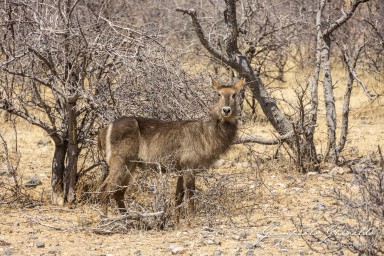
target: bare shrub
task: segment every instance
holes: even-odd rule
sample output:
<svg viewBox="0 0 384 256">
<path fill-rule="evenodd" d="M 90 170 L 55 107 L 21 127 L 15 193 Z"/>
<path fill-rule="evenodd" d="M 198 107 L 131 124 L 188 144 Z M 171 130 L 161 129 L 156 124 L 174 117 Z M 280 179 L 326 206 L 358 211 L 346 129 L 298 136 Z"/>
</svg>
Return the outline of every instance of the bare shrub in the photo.
<svg viewBox="0 0 384 256">
<path fill-rule="evenodd" d="M 167 172 L 160 172 L 154 163 L 152 168 L 138 169 L 127 189 L 125 201 L 127 213 L 119 217 L 113 216 L 104 218 L 96 227 L 96 232 L 103 233 L 122 233 L 127 232 L 129 228 L 160 229 L 166 229 L 171 228 L 176 224 L 175 211 L 180 211 L 180 216 L 189 216 L 183 221 L 191 225 L 201 225 L 212 226 L 224 223 L 239 226 L 247 226 L 255 222 L 254 216 L 256 211 L 260 209 L 260 202 L 261 198 L 260 188 L 263 184 L 259 167 L 260 160 L 255 152 L 249 151 L 248 155 L 242 162 L 226 160 L 221 160 L 212 168 L 208 170 L 188 170 L 196 174 L 196 189 L 191 200 L 195 200 L 195 212 L 192 219 L 187 209 L 188 201 L 184 201 L 181 205 L 177 205 L 174 199 L 177 180 L 181 175 L 185 175 L 185 171 L 179 173 L 171 164 L 166 167 Z M 112 207 L 117 213 L 118 205 L 111 199 Z"/>
<path fill-rule="evenodd" d="M 252 223 L 252 216 L 254 216 L 255 210 L 259 208 L 259 192 L 258 188 L 261 186 L 261 182 L 254 168 L 247 168 L 247 170 L 240 168 L 235 171 L 230 171 L 220 168 L 207 172 L 201 173 L 202 184 L 196 196 L 198 204 L 198 209 L 205 225 L 209 226 L 213 226 L 217 224 L 230 223 L 240 226 L 244 225 L 246 226 Z"/>
<path fill-rule="evenodd" d="M 161 172 L 157 167 L 157 163 L 146 163 L 146 168 L 139 168 L 133 175 L 132 180 L 127 188 L 127 197 L 125 198 L 126 206 L 126 213 L 118 217 L 115 216 L 109 217 L 104 216 L 102 220 L 97 225 L 95 231 L 99 233 L 122 233 L 127 232 L 129 228 L 150 229 L 163 229 L 172 226 L 172 217 L 176 209 L 182 206 L 181 205 L 176 208 L 174 200 L 176 183 L 177 178 L 183 174 L 174 171 L 174 166 L 166 166 L 167 172 Z M 112 208 L 118 210 L 118 206 L 114 200 L 110 200 Z M 97 192 L 97 198 L 100 198 L 100 194 Z"/>
<path fill-rule="evenodd" d="M 384 241 L 383 237 L 384 223 L 384 161 L 379 147 L 378 152 L 357 161 L 352 161 L 349 166 L 352 172 L 356 174 L 354 181 L 350 185 L 350 191 L 345 192 L 335 188 L 332 193 L 324 196 L 332 198 L 336 203 L 330 208 L 325 210 L 324 216 L 315 228 L 307 226 L 302 220 L 295 224 L 308 246 L 314 251 L 324 253 L 349 251 L 361 255 L 379 255 L 384 253 Z"/>
<path fill-rule="evenodd" d="M 0 165 L 0 168 L 5 168 L 0 170 L 1 171 L 0 178 L 0 204 L 19 204 L 23 206 L 30 206 L 36 204 L 32 198 L 26 190 L 19 172 L 19 167 L 21 155 L 18 149 L 17 138 L 17 133 L 16 124 L 13 120 L 13 127 L 14 137 L 16 142 L 13 149 L 10 149 L 7 142 L 5 138 L 8 135 L 0 130 L 0 142 L 2 145 L 2 151 L 0 155 L 0 159 L 3 160 L 4 166 Z"/>
</svg>

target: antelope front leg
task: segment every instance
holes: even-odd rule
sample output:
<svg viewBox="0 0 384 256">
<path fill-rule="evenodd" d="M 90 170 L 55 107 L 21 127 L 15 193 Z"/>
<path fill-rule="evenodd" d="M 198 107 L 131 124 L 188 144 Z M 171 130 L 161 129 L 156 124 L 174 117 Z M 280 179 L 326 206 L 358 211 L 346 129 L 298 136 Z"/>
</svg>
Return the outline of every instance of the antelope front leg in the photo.
<svg viewBox="0 0 384 256">
<path fill-rule="evenodd" d="M 106 218 L 108 211 L 108 206 L 110 198 L 110 194 L 108 191 L 108 184 L 105 179 L 99 190 L 101 197 L 100 201 L 101 203 L 101 209 L 103 216 L 105 216 Z"/>
<path fill-rule="evenodd" d="M 193 216 L 195 212 L 195 203 L 193 197 L 195 190 L 195 177 L 193 173 L 192 172 L 188 172 L 183 174 L 178 178 L 177 183 L 175 196 L 176 200 L 175 206 L 176 208 L 174 216 L 174 219 L 175 223 L 179 223 L 181 207 L 181 205 L 183 201 L 187 203 L 187 216 Z"/>
<path fill-rule="evenodd" d="M 179 176 L 181 177 L 178 177 L 176 189 L 175 198 L 176 202 L 175 203 L 175 208 L 174 219 L 175 223 L 179 223 L 180 215 L 180 209 L 184 196 L 184 186 L 183 175 Z"/>
<path fill-rule="evenodd" d="M 189 216 L 193 216 L 195 213 L 195 201 L 193 197 L 195 193 L 195 177 L 193 173 L 191 172 L 187 172 L 189 173 L 184 174 L 184 199 L 187 203 L 187 215 Z"/>
</svg>

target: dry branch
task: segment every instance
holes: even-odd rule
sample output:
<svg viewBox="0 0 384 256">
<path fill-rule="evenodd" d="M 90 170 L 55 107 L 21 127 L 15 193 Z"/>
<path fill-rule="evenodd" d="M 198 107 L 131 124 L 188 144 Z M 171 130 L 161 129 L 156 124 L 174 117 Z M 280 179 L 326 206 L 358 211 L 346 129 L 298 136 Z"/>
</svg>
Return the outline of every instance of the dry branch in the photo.
<svg viewBox="0 0 384 256">
<path fill-rule="evenodd" d="M 115 217 L 108 218 L 104 218 L 101 222 L 101 223 L 105 223 L 119 221 L 128 220 L 132 220 L 139 221 L 144 218 L 156 217 L 160 217 L 163 216 L 164 212 L 165 211 L 159 211 L 157 212 L 149 213 L 131 212 L 126 212 L 124 215 Z"/>
<path fill-rule="evenodd" d="M 342 114 L 342 124 L 340 134 L 340 139 L 337 150 L 339 154 L 344 148 L 347 139 L 349 123 L 350 103 L 353 86 L 353 80 L 357 77 L 353 73 L 355 68 L 361 51 L 364 45 L 359 45 L 361 46 L 357 46 L 353 54 L 352 59 L 350 59 L 346 51 L 345 46 L 340 48 L 343 54 L 343 59 L 346 64 L 348 68 L 348 77 L 347 84 L 344 96 L 344 100 Z"/>
<path fill-rule="evenodd" d="M 265 145 L 275 145 L 280 144 L 293 136 L 294 132 L 293 131 L 286 134 L 275 139 L 272 139 L 255 136 L 252 135 L 244 136 L 236 138 L 233 144 L 238 144 L 255 143 Z"/>
<path fill-rule="evenodd" d="M 348 55 L 347 55 L 345 51 L 343 51 L 345 63 L 347 66 L 350 73 L 353 77 L 360 85 L 363 89 L 367 97 L 368 97 L 371 101 L 374 95 L 371 94 L 368 89 L 364 82 L 359 78 L 355 71 L 354 66 L 351 62 Z M 362 47 L 361 45 L 357 51 L 360 52 Z M 358 56 L 358 55 L 359 54 L 355 55 Z"/>
<path fill-rule="evenodd" d="M 337 19 L 337 20 L 330 24 L 326 30 L 324 30 L 323 35 L 323 36 L 327 36 L 331 35 L 334 31 L 340 27 L 351 18 L 359 5 L 366 2 L 368 2 L 371 0 L 354 0 L 352 1 L 351 2 L 351 6 L 349 11 L 347 12 L 343 12 L 343 15 Z M 321 4 L 325 4 L 325 0 L 321 0 Z"/>
<path fill-rule="evenodd" d="M 222 54 L 213 47 L 209 42 L 203 31 L 203 30 L 197 17 L 197 13 L 194 9 L 190 9 L 176 8 L 176 11 L 180 12 L 184 14 L 188 14 L 191 18 L 192 20 L 192 24 L 196 34 L 199 38 L 200 42 L 208 51 L 210 53 L 218 60 L 221 60 L 225 64 L 231 66 L 236 65 L 236 63 L 231 61 L 229 58 Z"/>
</svg>

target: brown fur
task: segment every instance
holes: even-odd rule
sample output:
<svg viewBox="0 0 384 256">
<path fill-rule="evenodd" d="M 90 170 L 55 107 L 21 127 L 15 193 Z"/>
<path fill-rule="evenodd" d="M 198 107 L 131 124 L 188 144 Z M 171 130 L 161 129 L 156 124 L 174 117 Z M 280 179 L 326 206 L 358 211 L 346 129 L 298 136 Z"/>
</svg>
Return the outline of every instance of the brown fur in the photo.
<svg viewBox="0 0 384 256">
<path fill-rule="evenodd" d="M 223 87 L 213 80 L 212 83 L 214 87 L 221 95 L 220 99 L 211 111 L 211 120 L 207 121 L 165 121 L 140 117 L 122 117 L 100 131 L 98 141 L 99 147 L 106 157 L 109 168 L 109 175 L 101 186 L 103 213 L 106 214 L 110 194 L 116 199 L 120 211 L 124 214 L 125 206 L 123 201 L 125 191 L 139 162 L 158 162 L 163 167 L 172 163 L 177 171 L 184 171 L 177 183 L 176 194 L 176 206 L 180 205 L 184 197 L 190 199 L 195 188 L 195 182 L 193 170 L 208 168 L 223 153 L 227 150 L 234 140 L 237 129 L 237 112 L 234 94 L 240 89 L 243 83 L 242 79 L 234 87 Z M 194 209 L 193 201 L 189 200 L 188 210 L 193 213 Z M 230 107 L 230 112 L 226 114 L 224 110 L 228 111 Z M 190 169 L 193 172 L 185 172 Z"/>
</svg>

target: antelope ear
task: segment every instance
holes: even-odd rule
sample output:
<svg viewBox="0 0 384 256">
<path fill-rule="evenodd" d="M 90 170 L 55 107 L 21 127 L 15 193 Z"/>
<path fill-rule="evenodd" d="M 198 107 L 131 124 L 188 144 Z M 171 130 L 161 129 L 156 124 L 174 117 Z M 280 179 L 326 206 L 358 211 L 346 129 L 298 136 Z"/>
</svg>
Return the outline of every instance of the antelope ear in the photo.
<svg viewBox="0 0 384 256">
<path fill-rule="evenodd" d="M 233 88 L 237 91 L 241 89 L 244 83 L 244 79 L 239 80 L 236 84 L 235 84 Z"/>
<path fill-rule="evenodd" d="M 221 87 L 222 86 L 218 83 L 212 78 L 211 77 L 212 82 L 212 86 L 217 90 L 219 90 Z"/>
</svg>

